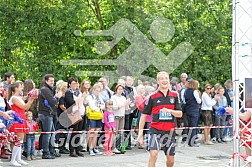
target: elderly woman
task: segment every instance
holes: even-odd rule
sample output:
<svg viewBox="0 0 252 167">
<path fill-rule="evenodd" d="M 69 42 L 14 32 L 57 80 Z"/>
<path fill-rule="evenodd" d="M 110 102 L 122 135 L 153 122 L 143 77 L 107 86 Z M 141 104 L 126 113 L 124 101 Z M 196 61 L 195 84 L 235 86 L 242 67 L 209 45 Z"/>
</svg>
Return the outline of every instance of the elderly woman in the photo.
<svg viewBox="0 0 252 167">
<path fill-rule="evenodd" d="M 79 90 L 79 85 L 78 80 L 74 78 L 70 78 L 68 81 L 70 88 L 66 91 L 64 101 L 65 99 L 65 106 L 68 110 L 72 109 L 76 106 L 78 106 L 78 111 L 81 117 L 85 112 L 84 104 L 83 106 L 85 96 L 86 96 L 85 94 L 81 94 L 81 93 Z M 72 133 L 70 139 L 69 144 L 70 156 L 73 157 L 83 156 L 85 155 L 80 152 L 80 134 Z M 73 131 L 78 131 L 82 129 L 83 125 L 83 120 L 80 121 L 70 126 L 70 129 L 71 127 Z M 76 135 L 79 135 L 77 138 Z"/>
</svg>

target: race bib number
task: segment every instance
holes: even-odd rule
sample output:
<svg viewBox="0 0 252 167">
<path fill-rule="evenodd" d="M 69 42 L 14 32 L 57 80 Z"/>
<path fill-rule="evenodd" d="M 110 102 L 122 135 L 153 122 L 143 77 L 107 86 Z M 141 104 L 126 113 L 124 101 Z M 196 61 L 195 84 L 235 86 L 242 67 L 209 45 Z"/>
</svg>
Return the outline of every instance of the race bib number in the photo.
<svg viewBox="0 0 252 167">
<path fill-rule="evenodd" d="M 172 118 L 172 114 L 168 113 L 163 113 L 162 110 L 160 110 L 159 115 L 159 120 L 172 120 L 173 116 Z"/>
<path fill-rule="evenodd" d="M 108 121 L 110 122 L 114 122 L 114 117 L 111 113 L 111 115 L 108 115 Z"/>
</svg>

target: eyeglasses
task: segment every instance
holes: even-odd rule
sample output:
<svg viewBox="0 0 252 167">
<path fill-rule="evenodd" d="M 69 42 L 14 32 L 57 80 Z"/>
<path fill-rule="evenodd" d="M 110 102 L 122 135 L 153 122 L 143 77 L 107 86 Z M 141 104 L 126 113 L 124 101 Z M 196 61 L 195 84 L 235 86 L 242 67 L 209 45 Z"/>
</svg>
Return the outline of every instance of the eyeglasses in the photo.
<svg viewBox="0 0 252 167">
<path fill-rule="evenodd" d="M 208 90 L 213 89 L 211 88 L 205 88 Z"/>
</svg>

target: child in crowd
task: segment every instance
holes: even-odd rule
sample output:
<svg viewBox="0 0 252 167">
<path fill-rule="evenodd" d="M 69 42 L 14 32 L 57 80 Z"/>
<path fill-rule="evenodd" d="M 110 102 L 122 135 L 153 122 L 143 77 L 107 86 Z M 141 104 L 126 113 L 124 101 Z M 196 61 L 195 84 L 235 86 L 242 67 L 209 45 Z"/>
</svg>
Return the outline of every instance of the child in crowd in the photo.
<svg viewBox="0 0 252 167">
<path fill-rule="evenodd" d="M 27 150 L 27 159 L 28 161 L 35 160 L 36 158 L 34 154 L 35 150 L 35 134 L 26 134 Z M 36 132 L 37 129 L 38 131 L 38 126 L 36 122 L 33 119 L 32 121 L 33 115 L 31 111 L 27 111 L 26 114 L 26 120 L 29 130 L 29 132 Z"/>
<path fill-rule="evenodd" d="M 216 112 L 215 121 L 215 126 L 225 126 L 226 116 L 226 115 L 219 116 L 217 113 L 218 109 L 221 107 L 228 106 L 227 99 L 224 95 L 225 91 L 223 87 L 219 87 L 217 91 L 217 95 L 218 93 L 220 97 L 219 99 L 215 105 L 213 107 Z M 223 131 L 224 133 L 224 129 L 222 128 L 216 128 L 215 130 L 216 140 L 219 143 L 227 142 L 222 138 L 224 138 Z"/>
<path fill-rule="evenodd" d="M 4 99 L 5 89 L 3 88 L 3 84 L 4 83 L 0 82 L 0 112 L 5 112 L 5 109 L 6 105 Z M 3 128 L 6 128 L 5 125 L 6 122 L 4 121 L 6 121 L 3 116 L 0 115 L 0 133 L 2 132 Z M 5 153 L 6 152 L 5 147 L 6 146 L 2 146 L 0 149 L 1 150 L 0 155 L 1 158 L 4 159 L 8 159 L 8 158 Z"/>
<path fill-rule="evenodd" d="M 105 104 L 106 111 L 104 113 L 104 122 L 105 138 L 104 155 L 114 155 L 114 153 L 112 153 L 111 148 L 112 146 L 113 132 L 115 129 L 116 125 L 115 118 L 113 110 L 112 112 L 113 102 L 110 100 L 108 100 Z"/>
</svg>

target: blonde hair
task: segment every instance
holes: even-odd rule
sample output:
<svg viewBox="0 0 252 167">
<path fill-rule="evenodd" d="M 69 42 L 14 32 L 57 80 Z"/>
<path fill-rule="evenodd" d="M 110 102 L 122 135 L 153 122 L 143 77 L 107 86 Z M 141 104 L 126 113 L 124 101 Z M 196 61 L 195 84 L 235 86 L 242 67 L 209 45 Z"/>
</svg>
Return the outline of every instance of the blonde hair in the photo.
<svg viewBox="0 0 252 167">
<path fill-rule="evenodd" d="M 163 71 L 159 72 L 157 74 L 157 81 L 159 79 L 160 75 L 167 75 L 169 79 L 169 74 L 167 72 Z"/>
<path fill-rule="evenodd" d="M 31 111 L 27 111 L 26 114 L 26 119 L 29 115 L 33 115 L 33 113 Z"/>
<path fill-rule="evenodd" d="M 91 88 L 91 82 L 88 80 L 83 80 L 81 83 L 80 89 L 82 93 L 85 92 L 89 92 Z M 89 82 L 90 83 L 90 87 L 87 91 L 84 87 L 84 86 L 86 82 Z"/>
<path fill-rule="evenodd" d="M 197 80 L 195 80 L 194 85 L 194 89 L 197 90 L 199 89 L 199 81 Z"/>
<path fill-rule="evenodd" d="M 220 90 L 223 89 L 225 91 L 224 87 L 220 86 L 221 87 L 218 87 L 217 92 L 218 94 Z"/>
<path fill-rule="evenodd" d="M 68 83 L 63 81 L 62 81 L 57 84 L 56 85 L 56 92 L 57 92 L 61 91 L 63 87 L 68 85 Z"/>
<path fill-rule="evenodd" d="M 105 104 L 105 107 L 107 107 L 107 105 L 113 105 L 113 101 L 111 100 L 107 100 Z"/>
<path fill-rule="evenodd" d="M 92 88 L 91 91 L 92 92 L 96 89 L 100 89 L 100 91 L 102 91 L 102 87 L 99 83 L 95 83 Z"/>
<path fill-rule="evenodd" d="M 198 88 L 198 84 L 195 80 L 191 80 L 187 82 L 186 85 L 187 88 L 197 90 Z"/>
</svg>

